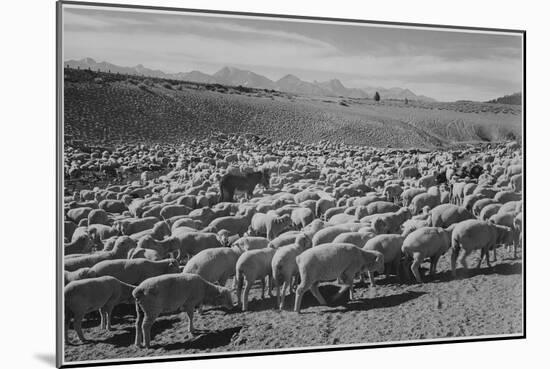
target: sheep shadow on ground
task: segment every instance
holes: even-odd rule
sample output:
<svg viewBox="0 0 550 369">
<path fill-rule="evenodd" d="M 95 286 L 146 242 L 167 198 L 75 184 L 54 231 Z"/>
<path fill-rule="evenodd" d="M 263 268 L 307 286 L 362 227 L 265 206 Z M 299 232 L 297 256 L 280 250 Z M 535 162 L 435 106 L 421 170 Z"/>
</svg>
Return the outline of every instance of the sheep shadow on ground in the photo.
<svg viewBox="0 0 550 369">
<path fill-rule="evenodd" d="M 101 343 L 110 344 L 116 347 L 126 347 L 133 344 L 135 339 L 135 329 L 134 325 L 128 327 L 124 327 L 122 330 L 118 330 L 115 326 L 114 328 L 114 334 L 106 339 L 100 340 L 90 340 L 90 342 L 97 343 Z M 173 327 L 174 324 L 179 321 L 178 317 L 174 317 L 170 319 L 157 319 L 151 328 L 151 339 L 153 340 L 156 335 L 161 333 Z M 128 324 L 128 320 L 124 323 Z"/>
<path fill-rule="evenodd" d="M 242 326 L 233 327 L 219 330 L 198 330 L 199 334 L 185 341 L 172 343 L 165 345 L 158 345 L 154 348 L 162 348 L 168 351 L 188 349 L 195 349 L 202 350 L 215 348 L 229 345 L 235 335 L 239 333 L 243 327 Z"/>
<path fill-rule="evenodd" d="M 401 293 L 392 295 L 369 298 L 356 299 L 347 303 L 347 304 L 342 307 L 346 311 L 363 311 L 381 308 L 385 308 L 397 306 L 401 304 L 417 298 L 428 293 L 421 291 L 409 291 L 411 290 Z"/>
<path fill-rule="evenodd" d="M 457 279 L 466 279 L 481 275 L 499 275 L 506 276 L 520 274 L 522 273 L 522 262 L 516 262 L 514 263 L 504 263 L 494 264 L 489 268 L 483 264 L 479 269 L 472 267 L 473 263 L 467 263 L 470 267 L 468 270 L 464 270 L 461 266 L 456 269 L 457 277 L 453 277 L 450 270 L 439 272 L 433 277 L 429 276 L 424 277 L 426 282 L 439 283 L 448 282 Z"/>
</svg>

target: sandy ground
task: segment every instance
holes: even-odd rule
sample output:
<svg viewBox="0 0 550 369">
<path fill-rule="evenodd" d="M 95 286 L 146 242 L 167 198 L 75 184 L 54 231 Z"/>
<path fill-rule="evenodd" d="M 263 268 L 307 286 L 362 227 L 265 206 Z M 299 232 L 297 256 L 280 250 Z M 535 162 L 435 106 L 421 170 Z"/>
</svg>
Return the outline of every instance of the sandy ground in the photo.
<svg viewBox="0 0 550 369">
<path fill-rule="evenodd" d="M 507 250 L 499 249 L 498 260 L 490 270 L 484 263 L 480 270 L 458 270 L 458 278 L 453 280 L 450 275 L 449 254 L 441 258 L 435 278 L 426 277 L 423 285 L 400 283 L 394 275 L 388 278 L 378 277 L 376 292 L 364 284 L 357 283 L 353 301 L 337 301 L 321 307 L 308 291 L 304 298 L 302 314 L 291 312 L 294 294 L 287 298 L 287 310 L 280 312 L 275 309 L 275 297 L 261 300 L 258 285 L 251 293 L 250 311 L 245 313 L 236 308 L 231 311 L 207 308 L 202 315 L 195 314 L 194 324 L 202 332 L 193 338 L 188 334 L 186 314 L 163 315 L 154 323 L 152 330 L 152 348 L 140 349 L 133 345 L 135 335 L 133 306 L 121 306 L 115 309 L 112 332 L 99 331 L 99 315 L 94 313 L 83 323 L 84 333 L 91 342 L 66 346 L 66 361 L 94 360 L 235 351 L 262 350 L 286 348 L 426 339 L 505 334 L 522 334 L 522 258 L 513 260 Z M 322 294 L 330 299 L 339 288 L 328 283 L 320 288 Z M 478 259 L 477 255 L 468 257 L 470 267 L 474 267 Z M 69 338 L 76 343 L 76 334 L 71 329 Z"/>
</svg>

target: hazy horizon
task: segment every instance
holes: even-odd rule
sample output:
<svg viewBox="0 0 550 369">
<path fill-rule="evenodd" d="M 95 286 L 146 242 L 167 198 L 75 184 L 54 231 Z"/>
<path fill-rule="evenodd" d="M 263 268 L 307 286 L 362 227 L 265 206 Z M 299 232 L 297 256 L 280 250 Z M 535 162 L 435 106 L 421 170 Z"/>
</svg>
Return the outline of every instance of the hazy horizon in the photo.
<svg viewBox="0 0 550 369">
<path fill-rule="evenodd" d="M 265 76 L 275 81 L 288 74 L 292 74 L 306 81 L 338 79 L 347 87 L 393 87 L 408 88 L 418 95 L 425 95 L 441 101 L 471 100 L 484 101 L 522 91 L 523 77 L 521 36 L 517 35 L 395 28 L 334 23 L 316 23 L 264 18 L 235 17 L 144 11 L 120 10 L 72 6 L 65 6 L 63 15 L 64 27 L 64 60 L 90 57 L 99 62 L 105 61 L 122 66 L 134 66 L 139 64 L 168 73 L 187 72 L 194 70 L 212 74 L 225 66 L 248 70 Z"/>
</svg>

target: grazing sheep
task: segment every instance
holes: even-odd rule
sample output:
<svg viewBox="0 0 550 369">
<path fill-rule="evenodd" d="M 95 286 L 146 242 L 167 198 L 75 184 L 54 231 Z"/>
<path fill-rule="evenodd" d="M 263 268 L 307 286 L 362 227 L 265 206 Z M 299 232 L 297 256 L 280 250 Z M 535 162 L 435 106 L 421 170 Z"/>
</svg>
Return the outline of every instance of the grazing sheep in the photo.
<svg viewBox="0 0 550 369">
<path fill-rule="evenodd" d="M 414 219 L 414 218 L 406 221 L 403 225 L 403 230 L 401 234 L 404 238 L 405 237 L 416 230 L 422 228 L 430 226 L 430 221 L 427 219 Z"/>
<path fill-rule="evenodd" d="M 410 269 L 418 283 L 422 283 L 422 279 L 419 270 L 421 264 L 425 258 L 429 257 L 431 262 L 430 269 L 430 274 L 435 276 L 437 263 L 439 259 L 451 246 L 451 236 L 452 228 L 445 229 L 438 227 L 423 227 L 411 233 L 403 240 L 402 251 L 407 258 L 406 263 L 407 268 L 410 264 Z"/>
<path fill-rule="evenodd" d="M 149 217 L 145 218 L 141 218 L 137 219 L 132 218 L 119 220 L 114 222 L 114 227 L 118 229 L 122 235 L 126 235 L 129 236 L 136 233 L 150 229 L 158 222 L 158 218 L 154 217 Z"/>
<path fill-rule="evenodd" d="M 220 247 L 224 247 L 216 233 L 199 232 L 195 231 L 194 232 L 186 231 L 182 228 L 176 229 L 182 232 L 175 232 L 172 237 L 176 239 L 178 243 L 177 247 L 179 250 L 178 258 L 186 255 L 191 256 L 195 255 L 201 251 L 206 249 Z"/>
<path fill-rule="evenodd" d="M 321 305 L 326 305 L 326 301 L 321 295 L 318 289 L 319 282 L 324 281 L 333 281 L 337 279 L 343 284 L 335 299 L 339 298 L 348 288 L 351 300 L 353 296 L 353 283 L 355 275 L 362 271 L 378 272 L 382 273 L 384 266 L 384 255 L 376 251 L 366 251 L 351 244 L 339 243 L 327 243 L 307 250 L 297 256 L 296 261 L 300 276 L 301 281 L 296 290 L 295 307 L 295 312 L 300 312 L 302 298 L 305 291 L 310 290 Z"/>
<path fill-rule="evenodd" d="M 380 214 L 372 220 L 372 225 L 374 229 L 377 234 L 390 233 L 398 233 L 400 230 L 402 224 L 407 220 L 411 218 L 411 213 L 408 207 L 404 207 L 395 212 L 384 214 Z"/>
<path fill-rule="evenodd" d="M 472 211 L 473 205 L 478 201 L 485 198 L 485 196 L 481 194 L 477 193 L 479 194 L 471 194 L 464 197 L 461 205 L 469 211 Z"/>
<path fill-rule="evenodd" d="M 64 285 L 66 285 L 71 282 L 77 280 L 85 279 L 90 278 L 95 278 L 96 276 L 95 272 L 91 271 L 91 269 L 89 268 L 81 268 L 79 269 L 71 272 L 67 271 L 64 271 Z"/>
<path fill-rule="evenodd" d="M 371 215 L 378 214 L 394 212 L 398 211 L 401 208 L 397 204 L 385 201 L 377 201 L 372 203 L 371 203 L 366 206 L 367 215 Z M 365 215 L 361 216 L 356 213 L 357 220 L 363 217 Z"/>
<path fill-rule="evenodd" d="M 413 198 L 411 202 L 409 207 L 411 210 L 412 215 L 416 215 L 423 211 L 421 210 L 427 206 L 432 209 L 438 205 L 440 205 L 441 198 L 439 190 L 438 191 L 437 187 L 433 194 L 429 192 L 419 194 Z"/>
<path fill-rule="evenodd" d="M 314 247 L 321 244 L 332 242 L 339 234 L 352 231 L 357 231 L 362 225 L 357 222 L 357 227 L 352 229 L 348 226 L 344 225 L 331 226 L 320 230 L 314 235 L 312 239 L 312 243 Z"/>
<path fill-rule="evenodd" d="M 480 212 L 478 218 L 482 220 L 487 220 L 493 215 L 497 214 L 499 210 L 502 206 L 502 204 L 498 203 L 494 203 L 496 204 L 490 204 L 484 207 Z"/>
<path fill-rule="evenodd" d="M 316 201 L 315 206 L 315 210 L 314 215 L 318 217 L 322 217 L 327 211 L 335 207 L 336 207 L 336 201 L 334 198 L 330 197 L 322 197 Z"/>
<path fill-rule="evenodd" d="M 245 237 L 241 237 L 232 244 L 240 249 L 240 250 L 245 251 L 266 248 L 270 242 L 267 238 L 263 237 L 254 237 L 249 236 Z"/>
<path fill-rule="evenodd" d="M 153 239 L 157 240 L 161 240 L 170 235 L 171 231 L 169 224 L 165 221 L 159 221 L 152 226 L 154 227 L 135 233 L 131 234 L 129 237 L 138 242 L 142 237 L 150 235 Z"/>
<path fill-rule="evenodd" d="M 277 303 L 279 310 L 283 310 L 285 297 L 287 290 L 293 286 L 293 279 L 298 273 L 298 267 L 296 263 L 296 257 L 307 249 L 312 247 L 311 239 L 306 234 L 300 234 L 296 237 L 295 244 L 287 245 L 277 249 L 271 261 L 271 267 L 273 280 L 275 284 Z"/>
<path fill-rule="evenodd" d="M 330 242 L 335 243 L 344 243 L 353 244 L 358 247 L 362 248 L 366 242 L 375 236 L 375 233 L 369 232 L 358 231 L 356 232 L 348 232 L 342 233 L 337 236 Z"/>
<path fill-rule="evenodd" d="M 268 240 L 272 240 L 280 234 L 292 227 L 292 221 L 290 215 L 286 214 L 278 217 L 271 216 L 267 219 L 266 224 L 266 231 Z"/>
<path fill-rule="evenodd" d="M 70 316 L 72 314 L 74 321 L 74 329 L 82 343 L 86 342 L 81 326 L 82 319 L 88 313 L 94 311 L 99 310 L 101 317 L 101 329 L 111 330 L 111 317 L 113 308 L 117 305 L 123 303 L 131 302 L 132 298 L 132 290 L 136 287 L 131 285 L 124 283 L 113 277 L 109 276 L 93 278 L 73 281 L 67 284 L 64 288 L 65 322 L 65 342 L 70 343 L 68 335 Z"/>
<path fill-rule="evenodd" d="M 521 192 L 522 190 L 523 177 L 522 174 L 517 174 L 510 177 L 510 185 L 513 191 L 516 192 Z"/>
<path fill-rule="evenodd" d="M 168 259 L 157 261 L 153 261 L 145 259 L 128 259 L 124 260 L 106 260 L 98 263 L 89 269 L 98 276 L 112 276 L 125 283 L 137 285 L 146 279 L 163 274 L 178 273 L 180 272 L 179 265 L 175 259 Z"/>
<path fill-rule="evenodd" d="M 227 216 L 219 217 L 213 220 L 210 223 L 208 227 L 213 230 L 217 232 L 224 229 L 228 230 L 232 234 L 238 234 L 241 236 L 247 231 L 251 221 L 251 219 L 254 214 L 254 209 L 251 208 L 246 211 L 244 215 Z"/>
<path fill-rule="evenodd" d="M 422 187 L 427 189 L 438 184 L 438 183 L 437 179 L 435 175 L 427 175 L 418 179 L 417 183 L 418 185 L 418 187 Z"/>
<path fill-rule="evenodd" d="M 188 330 L 193 336 L 196 332 L 193 326 L 193 314 L 196 307 L 200 307 L 202 304 L 221 305 L 228 308 L 232 306 L 231 294 L 229 290 L 223 287 L 217 286 L 205 280 L 198 275 L 186 273 L 163 275 L 147 279 L 134 289 L 132 294 L 135 300 L 137 316 L 136 321 L 136 331 L 135 346 L 149 348 L 151 339 L 150 334 L 151 327 L 160 314 L 181 310 L 185 311 L 189 319 Z"/>
<path fill-rule="evenodd" d="M 495 204 L 496 202 L 494 199 L 490 198 L 482 198 L 479 200 L 475 201 L 475 202 L 472 207 L 472 213 L 476 216 L 478 216 L 481 210 L 486 206 L 491 204 Z"/>
<path fill-rule="evenodd" d="M 381 234 L 383 235 L 378 235 L 368 240 L 362 248 L 366 250 L 378 251 L 384 255 L 385 272 L 387 276 L 392 268 L 398 277 L 400 277 L 400 268 L 402 253 L 402 247 L 405 237 L 393 234 Z M 369 276 L 372 286 L 375 285 L 373 273 L 369 272 Z"/>
<path fill-rule="evenodd" d="M 207 281 L 212 283 L 216 283 L 224 287 L 227 281 L 227 280 L 235 275 L 236 263 L 243 251 L 242 249 L 235 245 L 230 247 L 226 247 L 206 249 L 198 253 L 188 261 L 183 270 L 184 273 L 198 274 Z"/>
<path fill-rule="evenodd" d="M 517 192 L 509 191 L 499 191 L 494 197 L 494 199 L 498 202 L 502 204 L 512 201 L 521 201 L 522 199 L 522 194 Z"/>
<path fill-rule="evenodd" d="M 463 207 L 452 204 L 443 204 L 437 206 L 430 211 L 429 224 L 433 227 L 437 227 L 446 228 L 456 223 L 469 219 L 475 219 L 474 215 L 467 210 Z"/>
<path fill-rule="evenodd" d="M 93 247 L 94 247 L 94 243 L 90 237 L 86 234 L 82 234 L 75 240 L 69 243 L 65 243 L 64 248 L 64 255 L 78 254 L 82 254 L 91 252 Z"/>
<path fill-rule="evenodd" d="M 94 208 L 88 207 L 77 207 L 79 208 L 74 208 L 67 211 L 66 216 L 67 218 L 77 224 L 83 219 L 87 219 L 89 214 L 93 209 Z"/>
<path fill-rule="evenodd" d="M 103 225 L 110 225 L 111 221 L 109 217 L 109 215 L 105 210 L 101 209 L 94 209 L 88 213 L 88 225 L 100 224 Z"/>
<path fill-rule="evenodd" d="M 301 233 L 300 231 L 290 231 L 283 233 L 270 242 L 269 240 L 269 246 L 276 249 L 286 245 L 294 244 L 296 239 L 299 234 L 303 233 L 307 234 L 311 239 L 311 236 L 312 232 L 306 232 L 304 229 Z"/>
<path fill-rule="evenodd" d="M 193 209 L 184 205 L 167 205 L 162 207 L 159 214 L 162 219 L 166 220 L 176 216 L 184 215 L 188 215 Z"/>
<path fill-rule="evenodd" d="M 456 225 L 452 234 L 452 250 L 451 263 L 452 275 L 456 277 L 456 262 L 461 248 L 464 250 L 460 262 L 464 269 L 467 270 L 466 258 L 473 250 L 480 249 L 480 259 L 477 268 L 480 268 L 484 256 L 486 256 L 487 267 L 491 267 L 489 259 L 489 250 L 499 244 L 509 244 L 512 240 L 512 233 L 509 227 L 497 225 L 481 220 L 466 220 Z"/>
<path fill-rule="evenodd" d="M 128 210 L 127 204 L 122 200 L 118 200 L 106 199 L 107 200 L 102 200 L 99 204 L 99 209 L 101 209 L 109 213 L 117 213 L 122 214 L 124 211 Z"/>
<path fill-rule="evenodd" d="M 262 288 L 261 297 L 264 298 L 265 286 L 266 285 L 265 280 L 267 276 L 268 293 L 271 297 L 272 279 L 271 261 L 276 251 L 276 249 L 272 247 L 266 247 L 268 248 L 246 251 L 240 256 L 236 264 L 235 275 L 235 282 L 237 297 L 237 304 L 241 305 L 241 291 L 242 293 L 242 310 L 247 312 L 248 304 L 248 298 L 249 292 L 253 284 L 257 280 L 261 280 L 262 284 Z M 243 284 L 245 284 L 244 291 L 243 290 Z"/>
<path fill-rule="evenodd" d="M 312 210 L 308 208 L 304 208 L 300 207 L 293 210 L 290 217 L 293 225 L 299 228 L 299 229 L 303 229 L 305 227 L 315 219 L 315 215 L 313 211 Z"/>
<path fill-rule="evenodd" d="M 409 206 L 414 197 L 415 197 L 420 194 L 424 193 L 427 191 L 423 188 L 409 188 L 402 193 L 401 197 L 403 202 L 403 206 Z"/>
<path fill-rule="evenodd" d="M 108 251 L 102 251 L 87 255 L 76 256 L 69 258 L 65 258 L 64 263 L 64 270 L 69 271 L 74 271 L 81 268 L 90 267 L 104 260 L 122 259 L 126 258 L 130 249 L 135 247 L 137 243 L 127 236 L 122 236 L 118 237 L 112 250 Z"/>
<path fill-rule="evenodd" d="M 171 237 L 160 241 L 155 239 L 150 235 L 146 235 L 137 241 L 137 247 L 131 250 L 128 254 L 128 259 L 145 258 L 149 260 L 154 261 L 165 259 L 170 256 L 174 258 L 175 253 L 179 251 L 179 240 L 174 237 Z"/>
<path fill-rule="evenodd" d="M 395 202 L 399 199 L 403 192 L 402 186 L 396 183 L 392 183 L 394 184 L 386 184 L 386 185 L 383 190 L 383 196 L 385 196 L 387 201 L 394 203 Z"/>
</svg>

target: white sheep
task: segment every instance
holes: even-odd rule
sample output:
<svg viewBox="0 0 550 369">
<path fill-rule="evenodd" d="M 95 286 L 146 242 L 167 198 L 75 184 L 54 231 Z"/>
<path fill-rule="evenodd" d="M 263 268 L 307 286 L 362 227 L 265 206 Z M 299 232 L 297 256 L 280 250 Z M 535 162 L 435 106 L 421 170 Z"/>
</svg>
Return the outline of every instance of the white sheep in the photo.
<svg viewBox="0 0 550 369">
<path fill-rule="evenodd" d="M 69 258 L 65 258 L 64 263 L 64 270 L 69 271 L 74 271 L 81 268 L 90 267 L 104 260 L 120 259 L 124 259 L 127 257 L 129 250 L 135 247 L 137 243 L 127 236 L 118 237 L 112 250 L 108 251 L 102 251 L 87 255 L 81 255 Z"/>
<path fill-rule="evenodd" d="M 372 224 L 373 228 L 377 234 L 390 233 L 398 233 L 401 227 L 404 222 L 411 218 L 411 213 L 408 207 L 404 207 L 395 212 L 393 212 L 384 214 L 380 214 L 372 220 Z"/>
<path fill-rule="evenodd" d="M 64 285 L 68 285 L 67 284 L 73 281 L 90 278 L 95 278 L 96 276 L 95 272 L 91 271 L 91 269 L 86 267 L 87 268 L 81 268 L 71 272 L 67 271 L 64 271 Z"/>
<path fill-rule="evenodd" d="M 402 254 L 402 247 L 405 237 L 394 234 L 381 234 L 369 239 L 362 248 L 366 250 L 378 251 L 384 255 L 385 272 L 387 276 L 392 268 L 398 277 L 400 277 L 400 269 Z M 369 272 L 369 277 L 373 287 L 375 284 L 373 272 Z"/>
<path fill-rule="evenodd" d="M 124 260 L 107 260 L 97 263 L 89 270 L 97 276 L 112 276 L 123 282 L 134 285 L 137 285 L 145 279 L 164 274 L 176 273 L 180 273 L 179 265 L 175 259 L 168 259 L 156 261 L 152 261 L 147 259 L 128 259 Z"/>
<path fill-rule="evenodd" d="M 185 311 L 189 319 L 188 329 L 191 336 L 196 333 L 193 323 L 193 314 L 196 307 L 200 307 L 202 304 L 221 305 L 227 308 L 232 306 L 231 292 L 223 287 L 217 286 L 205 280 L 198 275 L 186 273 L 163 275 L 147 279 L 134 289 L 132 294 L 135 300 L 137 313 L 136 324 L 135 346 L 149 348 L 151 339 L 150 332 L 152 325 L 160 314 L 181 310 Z"/>
<path fill-rule="evenodd" d="M 262 289 L 261 296 L 263 300 L 266 284 L 266 276 L 269 297 L 271 296 L 272 282 L 272 277 L 271 262 L 276 250 L 274 247 L 266 247 L 268 248 L 247 251 L 242 254 L 237 261 L 235 269 L 235 283 L 237 298 L 237 304 L 240 305 L 242 299 L 242 310 L 247 312 L 248 304 L 248 298 L 249 292 L 253 284 L 257 280 L 261 280 Z"/>
<path fill-rule="evenodd" d="M 510 228 L 494 224 L 481 220 L 466 220 L 456 225 L 452 233 L 452 248 L 451 265 L 452 275 L 456 277 L 456 264 L 460 249 L 464 250 L 460 262 L 464 269 L 467 270 L 466 257 L 474 250 L 480 249 L 480 259 L 476 268 L 480 268 L 483 258 L 486 257 L 487 266 L 491 267 L 489 259 L 489 250 L 495 247 L 499 244 L 510 244 L 513 236 Z"/>
<path fill-rule="evenodd" d="M 216 283 L 224 287 L 227 281 L 227 280 L 235 275 L 236 264 L 243 251 L 244 250 L 235 245 L 229 247 L 225 247 L 205 249 L 194 256 L 187 262 L 182 272 L 199 275 L 206 280 L 212 283 Z"/>
<path fill-rule="evenodd" d="M 310 238 L 304 234 L 299 234 L 296 239 L 294 244 L 283 246 L 277 249 L 272 259 L 271 263 L 272 275 L 275 286 L 277 299 L 277 304 L 280 310 L 282 310 L 284 306 L 284 302 L 287 290 L 293 286 L 293 279 L 298 273 L 298 267 L 296 263 L 296 257 L 304 251 L 312 246 Z"/>
<path fill-rule="evenodd" d="M 327 243 L 307 250 L 297 256 L 297 263 L 301 281 L 296 290 L 295 306 L 294 310 L 299 313 L 303 294 L 309 289 L 321 305 L 326 305 L 326 302 L 318 290 L 318 284 L 323 281 L 333 281 L 338 279 L 343 285 L 336 297 L 337 300 L 348 288 L 351 300 L 353 296 L 353 283 L 355 275 L 362 271 L 378 272 L 382 273 L 384 266 L 384 255 L 375 251 L 366 251 L 351 244 L 339 243 Z"/>
<path fill-rule="evenodd" d="M 101 329 L 111 330 L 111 314 L 114 307 L 119 304 L 124 303 L 131 302 L 134 286 L 124 283 L 113 277 L 109 276 L 100 277 L 73 281 L 64 286 L 65 326 L 65 342 L 70 343 L 68 336 L 68 331 L 71 313 L 74 320 L 74 328 L 81 342 L 86 342 L 81 326 L 82 319 L 88 313 L 94 311 L 99 310 L 101 317 Z"/>
<path fill-rule="evenodd" d="M 406 263 L 407 268 L 410 264 L 410 269 L 418 283 L 422 283 L 422 279 L 419 270 L 421 264 L 425 258 L 429 257 L 431 262 L 430 269 L 430 274 L 435 276 L 438 259 L 451 247 L 451 236 L 452 228 L 445 229 L 438 227 L 423 227 L 411 233 L 403 240 L 402 251 L 407 258 Z"/>
</svg>

